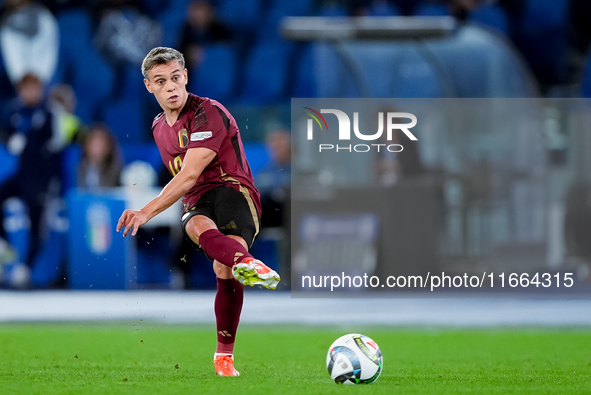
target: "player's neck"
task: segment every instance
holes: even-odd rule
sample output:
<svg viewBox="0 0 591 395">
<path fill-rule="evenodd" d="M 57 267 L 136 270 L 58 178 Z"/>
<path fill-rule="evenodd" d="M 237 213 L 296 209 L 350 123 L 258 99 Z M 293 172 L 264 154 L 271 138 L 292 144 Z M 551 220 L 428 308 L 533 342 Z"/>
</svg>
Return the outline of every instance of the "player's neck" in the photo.
<svg viewBox="0 0 591 395">
<path fill-rule="evenodd" d="M 175 124 L 182 109 L 182 108 L 178 110 L 164 110 L 165 114 L 165 120 L 168 125 L 172 127 Z"/>
<path fill-rule="evenodd" d="M 186 104 L 188 99 L 188 95 L 187 95 L 184 100 L 184 101 L 180 107 L 173 109 L 163 108 L 165 113 L 165 120 L 168 125 L 172 127 L 176 122 L 178 119 L 180 114 L 184 108 Z"/>
</svg>

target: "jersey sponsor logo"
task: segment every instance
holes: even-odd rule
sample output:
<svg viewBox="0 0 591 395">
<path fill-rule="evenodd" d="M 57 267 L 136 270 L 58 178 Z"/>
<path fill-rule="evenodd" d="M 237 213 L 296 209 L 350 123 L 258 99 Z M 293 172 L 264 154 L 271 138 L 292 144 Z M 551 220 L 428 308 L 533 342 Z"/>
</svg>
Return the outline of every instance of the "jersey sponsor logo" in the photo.
<svg viewBox="0 0 591 395">
<path fill-rule="evenodd" d="M 178 136 L 179 140 L 179 144 L 181 148 L 186 148 L 188 145 L 189 141 L 188 134 L 186 129 L 183 129 L 179 131 Z"/>
<path fill-rule="evenodd" d="M 212 132 L 210 131 L 206 131 L 204 132 L 196 132 L 191 134 L 190 140 L 193 141 L 201 141 L 212 137 Z"/>
</svg>

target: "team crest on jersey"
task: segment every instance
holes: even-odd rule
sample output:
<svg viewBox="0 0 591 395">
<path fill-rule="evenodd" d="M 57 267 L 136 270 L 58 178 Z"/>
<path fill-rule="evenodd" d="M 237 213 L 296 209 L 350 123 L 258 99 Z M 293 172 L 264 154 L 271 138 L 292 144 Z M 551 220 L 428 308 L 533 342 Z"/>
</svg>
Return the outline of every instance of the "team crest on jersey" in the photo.
<svg viewBox="0 0 591 395">
<path fill-rule="evenodd" d="M 191 134 L 191 141 L 199 141 L 204 140 L 213 136 L 211 131 L 206 131 L 204 132 L 196 132 Z"/>
<path fill-rule="evenodd" d="M 188 146 L 189 140 L 188 134 L 186 129 L 181 129 L 178 134 L 179 144 L 181 148 L 185 148 Z"/>
</svg>

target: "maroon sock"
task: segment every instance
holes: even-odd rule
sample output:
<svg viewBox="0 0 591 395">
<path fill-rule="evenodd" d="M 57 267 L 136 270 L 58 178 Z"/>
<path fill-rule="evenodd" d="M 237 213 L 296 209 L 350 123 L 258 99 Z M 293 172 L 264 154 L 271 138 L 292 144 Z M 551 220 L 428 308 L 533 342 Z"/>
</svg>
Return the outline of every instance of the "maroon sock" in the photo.
<svg viewBox="0 0 591 395">
<path fill-rule="evenodd" d="M 217 346 L 216 353 L 223 353 L 232 354 L 233 352 L 236 333 L 243 304 L 243 298 L 244 290 L 243 285 L 233 279 L 223 279 L 217 278 L 217 291 L 214 304 L 214 308 L 216 317 L 217 337 Z"/>
<path fill-rule="evenodd" d="M 225 265 L 232 267 L 237 262 L 239 262 L 248 257 L 252 258 L 252 257 L 240 242 L 224 235 L 218 229 L 211 229 L 202 233 L 199 237 L 199 243 L 201 247 L 209 256 Z"/>
</svg>

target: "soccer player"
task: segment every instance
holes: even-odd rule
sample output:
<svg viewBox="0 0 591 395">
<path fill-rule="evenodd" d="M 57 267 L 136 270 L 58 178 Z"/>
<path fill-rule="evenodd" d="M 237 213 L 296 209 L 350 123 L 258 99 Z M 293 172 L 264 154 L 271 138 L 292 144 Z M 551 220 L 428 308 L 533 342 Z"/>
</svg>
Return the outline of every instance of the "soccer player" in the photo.
<svg viewBox="0 0 591 395">
<path fill-rule="evenodd" d="M 218 341 L 213 363 L 217 374 L 221 376 L 239 376 L 233 365 L 234 343 L 243 303 L 243 285 L 257 285 L 274 290 L 281 279 L 277 273 L 247 252 L 259 232 L 261 207 L 259 194 L 253 183 L 252 175 L 244 153 L 239 130 L 235 120 L 225 107 L 215 100 L 199 97 L 186 91 L 188 77 L 183 55 L 175 49 L 158 46 L 149 52 L 141 64 L 146 89 L 154 95 L 163 111 L 155 117 L 152 127 L 154 138 L 164 163 L 174 177 L 163 189 L 160 194 L 140 210 L 125 210 L 117 223 L 117 232 L 124 228 L 123 237 L 130 233 L 135 236 L 139 227 L 183 197 L 185 210 L 181 219 L 182 229 L 193 245 L 213 260 L 213 268 L 217 278 L 217 291 L 214 305 Z"/>
</svg>

